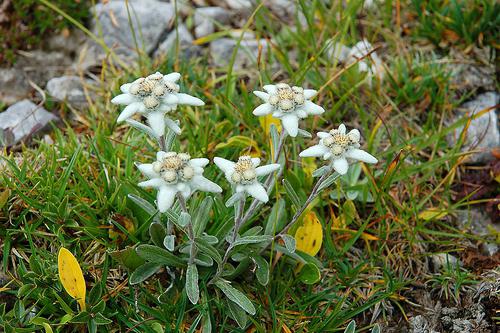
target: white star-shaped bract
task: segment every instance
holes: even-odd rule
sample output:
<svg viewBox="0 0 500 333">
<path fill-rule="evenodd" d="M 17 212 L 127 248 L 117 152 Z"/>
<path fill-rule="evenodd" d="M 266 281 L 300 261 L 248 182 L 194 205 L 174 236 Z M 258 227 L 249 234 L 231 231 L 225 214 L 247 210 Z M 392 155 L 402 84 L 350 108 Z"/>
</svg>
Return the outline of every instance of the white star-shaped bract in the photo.
<svg viewBox="0 0 500 333">
<path fill-rule="evenodd" d="M 280 164 L 271 164 L 259 167 L 260 162 L 260 158 L 254 158 L 244 155 L 239 157 L 238 162 L 233 162 L 223 158 L 217 157 L 213 158 L 215 163 L 225 174 L 227 180 L 232 184 L 236 186 L 236 193 L 247 194 L 262 202 L 266 202 L 269 200 L 266 189 L 263 186 L 258 180 L 257 177 L 267 175 L 275 171 L 280 168 Z"/>
<path fill-rule="evenodd" d="M 222 191 L 221 187 L 203 176 L 204 167 L 210 162 L 205 158 L 197 158 L 191 159 L 188 154 L 181 153 L 161 151 L 157 153 L 157 161 L 151 164 L 142 164 L 138 165 L 139 170 L 150 179 L 137 184 L 142 187 L 158 189 L 157 198 L 157 205 L 160 212 L 164 212 L 171 207 L 178 192 L 186 199 L 194 192 L 198 190 L 206 192 L 221 193 Z"/>
<path fill-rule="evenodd" d="M 323 113 L 325 109 L 309 100 L 317 94 L 317 91 L 312 89 L 305 89 L 295 86 L 291 87 L 283 82 L 275 85 L 266 85 L 263 87 L 266 92 L 258 91 L 254 91 L 254 94 L 265 102 L 256 108 L 252 113 L 257 116 L 263 116 L 268 114 L 272 114 L 272 116 L 281 120 L 283 126 L 289 135 L 293 137 L 297 136 L 299 127 L 298 123 L 299 119 L 303 119 L 310 115 L 318 115 Z"/>
<path fill-rule="evenodd" d="M 131 83 L 123 84 L 119 89 L 123 92 L 111 100 L 112 104 L 126 105 L 116 121 L 121 122 L 129 118 L 134 114 L 139 113 L 145 116 L 149 125 L 157 136 L 164 136 L 166 126 L 179 135 L 181 130 L 177 123 L 167 115 L 172 111 L 176 110 L 177 105 L 185 105 L 200 106 L 205 105 L 203 101 L 197 98 L 184 93 L 179 93 L 179 85 L 176 83 L 181 76 L 179 73 L 172 73 L 165 75 L 157 72 L 144 78 L 140 78 Z"/>
<path fill-rule="evenodd" d="M 301 157 L 321 157 L 326 160 L 330 160 L 335 171 L 342 175 L 347 173 L 349 165 L 348 160 L 355 160 L 373 164 L 379 162 L 376 158 L 370 154 L 358 148 L 361 147 L 359 143 L 361 138 L 360 133 L 356 128 L 347 133 L 345 125 L 341 124 L 338 129 L 334 129 L 328 132 L 318 132 L 317 135 L 320 139 L 319 144 L 310 147 L 303 151 L 298 155 Z"/>
</svg>

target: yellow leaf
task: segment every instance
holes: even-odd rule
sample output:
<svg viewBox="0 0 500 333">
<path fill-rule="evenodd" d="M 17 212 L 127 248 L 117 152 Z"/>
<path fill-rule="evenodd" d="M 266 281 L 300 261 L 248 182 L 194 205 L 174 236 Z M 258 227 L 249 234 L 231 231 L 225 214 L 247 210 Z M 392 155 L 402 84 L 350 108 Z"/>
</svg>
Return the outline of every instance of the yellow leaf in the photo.
<svg viewBox="0 0 500 333">
<path fill-rule="evenodd" d="M 430 208 L 430 209 L 423 211 L 418 215 L 419 218 L 425 220 L 425 221 L 442 219 L 444 217 L 448 214 L 447 211 L 443 211 L 435 208 Z"/>
<path fill-rule="evenodd" d="M 304 215 L 303 221 L 301 226 L 297 228 L 295 235 L 296 243 L 296 248 L 314 257 L 319 251 L 321 247 L 322 243 L 323 236 L 323 232 L 321 224 L 316 214 L 312 210 Z"/>
<path fill-rule="evenodd" d="M 80 306 L 80 311 L 85 311 L 86 307 L 85 304 L 86 286 L 82 271 L 80 266 L 78 262 L 71 252 L 62 246 L 59 251 L 58 258 L 58 267 L 59 277 L 62 284 L 67 293 L 72 297 L 76 299 Z"/>
<path fill-rule="evenodd" d="M 271 126 L 273 123 L 276 127 L 279 134 L 281 131 L 281 121 L 277 118 L 273 117 L 271 113 L 267 115 L 262 117 L 259 117 L 259 121 L 261 125 L 261 126 L 264 130 L 266 137 L 268 137 L 270 133 Z"/>
<path fill-rule="evenodd" d="M 220 143 L 215 146 L 216 151 L 221 149 L 228 148 L 248 149 L 250 151 L 246 152 L 253 157 L 257 157 L 261 155 L 260 150 L 256 141 L 248 137 L 238 135 L 231 137 L 228 141 L 224 143 Z"/>
</svg>

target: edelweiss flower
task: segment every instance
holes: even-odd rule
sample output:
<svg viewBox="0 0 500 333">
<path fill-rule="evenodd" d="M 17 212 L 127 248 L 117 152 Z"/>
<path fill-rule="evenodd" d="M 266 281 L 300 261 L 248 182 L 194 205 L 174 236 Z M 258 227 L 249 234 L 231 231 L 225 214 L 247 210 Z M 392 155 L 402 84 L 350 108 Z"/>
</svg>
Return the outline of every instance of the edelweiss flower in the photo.
<svg viewBox="0 0 500 333">
<path fill-rule="evenodd" d="M 121 122 L 129 118 L 136 113 L 141 113 L 146 117 L 149 125 L 158 136 L 164 135 L 165 125 L 179 135 L 182 130 L 167 114 L 176 109 L 178 104 L 198 106 L 204 105 L 203 101 L 190 95 L 179 92 L 179 86 L 176 82 L 182 76 L 178 73 L 172 73 L 165 75 L 157 72 L 144 78 L 140 78 L 131 83 L 124 84 L 120 88 L 123 93 L 113 98 L 111 102 L 115 104 L 126 105 L 116 121 Z"/>
<path fill-rule="evenodd" d="M 247 193 L 254 198 L 263 202 L 267 202 L 269 199 L 266 190 L 258 180 L 257 177 L 267 175 L 280 168 L 280 164 L 271 164 L 259 167 L 260 162 L 260 158 L 252 158 L 249 156 L 244 155 L 239 157 L 238 162 L 233 162 L 216 156 L 214 159 L 215 164 L 224 172 L 227 179 L 230 183 L 236 185 L 236 193 Z"/>
<path fill-rule="evenodd" d="M 379 161 L 370 154 L 358 148 L 361 147 L 359 143 L 361 138 L 360 133 L 356 128 L 346 134 L 346 128 L 344 124 L 341 124 L 337 129 L 333 129 L 329 132 L 318 132 L 317 135 L 320 139 L 319 144 L 306 149 L 299 154 L 300 157 L 322 157 L 326 160 L 330 159 L 333 167 L 339 174 L 343 174 L 347 173 L 348 167 L 348 159 L 356 160 L 368 163 L 376 163 Z"/>
<path fill-rule="evenodd" d="M 282 124 L 290 136 L 296 137 L 298 133 L 298 120 L 305 118 L 309 115 L 317 115 L 323 113 L 324 109 L 320 106 L 315 104 L 309 100 L 316 95 L 317 91 L 310 89 L 305 89 L 295 86 L 291 87 L 283 82 L 276 85 L 266 85 L 263 87 L 266 92 L 258 91 L 254 91 L 254 94 L 265 102 L 254 110 L 253 114 L 257 116 L 263 116 L 272 113 L 273 117 L 281 119 Z"/>
<path fill-rule="evenodd" d="M 207 192 L 219 193 L 223 191 L 220 186 L 207 179 L 203 175 L 203 169 L 210 161 L 205 158 L 199 158 L 191 159 L 189 155 L 184 153 L 168 152 L 161 151 L 157 153 L 157 161 L 151 164 L 141 164 L 137 167 L 145 175 L 151 179 L 138 184 L 139 186 L 148 188 L 150 187 L 158 189 L 157 198 L 157 205 L 160 212 L 164 212 L 171 207 L 178 191 L 186 199 L 196 190 Z"/>
</svg>

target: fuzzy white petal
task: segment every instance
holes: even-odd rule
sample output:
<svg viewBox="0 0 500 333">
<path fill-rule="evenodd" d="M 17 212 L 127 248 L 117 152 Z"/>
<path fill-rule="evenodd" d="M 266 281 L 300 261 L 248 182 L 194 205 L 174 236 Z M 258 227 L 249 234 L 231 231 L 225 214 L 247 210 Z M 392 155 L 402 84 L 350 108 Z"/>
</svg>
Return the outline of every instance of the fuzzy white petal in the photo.
<svg viewBox="0 0 500 333">
<path fill-rule="evenodd" d="M 288 134 L 292 137 L 296 137 L 298 133 L 298 119 L 297 115 L 293 114 L 287 114 L 289 115 L 284 115 L 281 119 L 283 127 L 284 127 Z"/>
<path fill-rule="evenodd" d="M 257 176 L 264 176 L 269 174 L 279 169 L 280 168 L 280 164 L 268 164 L 270 165 L 266 165 L 259 167 L 256 168 L 256 172 Z"/>
<path fill-rule="evenodd" d="M 259 166 L 261 162 L 260 158 L 255 157 L 255 158 L 250 159 L 252 160 L 252 163 L 254 167 L 258 167 Z"/>
<path fill-rule="evenodd" d="M 266 85 L 264 86 L 263 87 L 263 88 L 267 93 L 272 94 L 276 93 L 276 89 L 277 90 L 275 85 Z"/>
<path fill-rule="evenodd" d="M 167 211 L 173 204 L 177 190 L 174 187 L 170 186 L 162 186 L 159 190 L 157 196 L 157 202 L 158 210 L 163 213 Z"/>
<path fill-rule="evenodd" d="M 255 110 L 254 108 L 253 114 L 256 116 L 261 116 L 266 115 L 272 112 L 274 108 L 273 107 L 272 105 L 268 103 L 264 103 L 256 108 Z"/>
<path fill-rule="evenodd" d="M 256 199 L 263 202 L 267 202 L 269 199 L 266 191 L 262 185 L 258 182 L 256 182 L 248 186 L 247 184 L 244 188 L 244 189 L 247 193 Z"/>
<path fill-rule="evenodd" d="M 327 152 L 323 155 L 323 159 L 325 160 L 329 160 L 328 159 L 332 158 L 333 154 L 329 151 Z"/>
<path fill-rule="evenodd" d="M 149 180 L 141 182 L 137 185 L 140 187 L 149 188 L 159 188 L 165 185 L 165 182 L 160 178 L 154 178 Z"/>
<path fill-rule="evenodd" d="M 324 113 L 325 111 L 322 107 L 310 101 L 308 101 L 306 100 L 304 104 L 303 109 L 310 115 L 318 115 Z"/>
<path fill-rule="evenodd" d="M 139 167 L 138 168 L 143 174 L 151 179 L 154 178 L 158 178 L 159 176 L 160 175 L 153 170 L 153 165 L 151 164 L 141 164 L 137 166 Z"/>
<path fill-rule="evenodd" d="M 304 95 L 305 99 L 310 99 L 314 97 L 315 95 L 316 97 L 317 91 L 313 89 L 304 89 Z"/>
<path fill-rule="evenodd" d="M 129 92 L 130 86 L 133 84 L 131 83 L 127 83 L 125 84 L 124 84 L 120 86 L 120 90 L 125 94 Z"/>
<path fill-rule="evenodd" d="M 177 93 L 176 95 L 178 99 L 178 104 L 190 105 L 195 106 L 201 106 L 206 104 L 200 99 L 189 95 L 184 93 Z"/>
<path fill-rule="evenodd" d="M 234 172 L 235 163 L 231 161 L 219 157 L 215 157 L 214 160 L 214 162 L 225 174 Z"/>
<path fill-rule="evenodd" d="M 165 121 L 164 119 L 165 117 L 163 113 L 158 111 L 154 111 L 147 114 L 147 121 L 149 125 L 153 130 L 157 136 L 161 136 L 164 135 L 165 131 Z"/>
<path fill-rule="evenodd" d="M 176 72 L 172 72 L 172 73 L 167 74 L 163 76 L 163 80 L 166 81 L 175 82 L 179 80 L 181 76 L 181 74 Z"/>
<path fill-rule="evenodd" d="M 279 110 L 278 110 L 274 112 L 273 112 L 272 116 L 276 118 L 281 119 L 285 114 Z"/>
<path fill-rule="evenodd" d="M 269 98 L 269 94 L 266 93 L 261 91 L 254 91 L 253 93 L 258 97 L 264 101 L 264 102 L 268 102 Z"/>
<path fill-rule="evenodd" d="M 178 95 L 180 94 L 167 94 L 163 99 L 164 103 L 168 104 L 176 104 L 180 103 Z M 170 105 L 167 107 L 171 108 L 171 106 Z"/>
<path fill-rule="evenodd" d="M 317 136 L 322 139 L 329 137 L 331 135 L 327 132 L 317 132 Z"/>
<path fill-rule="evenodd" d="M 298 155 L 301 157 L 318 157 L 322 156 L 328 152 L 329 152 L 328 148 L 322 145 L 315 145 L 313 146 L 308 148 L 303 151 Z"/>
<path fill-rule="evenodd" d="M 299 110 L 296 110 L 296 113 L 299 118 L 303 119 L 307 118 L 308 115 L 307 112 L 301 109 L 297 109 Z"/>
<path fill-rule="evenodd" d="M 181 129 L 177 123 L 173 120 L 166 116 L 164 116 L 165 125 L 175 133 L 178 135 L 181 134 Z"/>
<path fill-rule="evenodd" d="M 346 126 L 344 124 L 340 124 L 338 128 L 338 130 L 341 134 L 345 134 L 346 132 Z"/>
<path fill-rule="evenodd" d="M 158 151 L 156 155 L 157 160 L 159 161 L 163 160 L 166 154 L 166 152 L 162 151 Z"/>
<path fill-rule="evenodd" d="M 133 95 L 127 94 L 122 94 L 115 96 L 111 101 L 111 103 L 121 105 L 128 105 L 134 102 L 137 102 L 137 100 Z"/>
<path fill-rule="evenodd" d="M 340 174 L 343 175 L 347 173 L 348 169 L 348 163 L 346 159 L 344 158 L 340 158 L 338 159 L 334 159 L 333 162 L 333 166 L 335 170 L 336 171 Z"/>
<path fill-rule="evenodd" d="M 210 161 L 206 158 L 193 158 L 195 159 L 191 159 L 189 163 L 190 163 L 191 166 L 196 167 L 200 167 L 202 168 L 206 166 L 209 162 Z"/>
<path fill-rule="evenodd" d="M 139 111 L 141 105 L 142 104 L 138 102 L 134 102 L 134 103 L 127 105 L 124 109 L 120 114 L 118 118 L 117 117 L 117 122 L 122 122 L 127 119 L 129 118 L 137 112 Z"/>
<path fill-rule="evenodd" d="M 345 154 L 346 157 L 349 158 L 367 163 L 376 164 L 378 161 L 375 157 L 368 153 L 360 149 L 355 149 L 355 148 L 347 151 Z"/>
<path fill-rule="evenodd" d="M 206 178 L 202 176 L 195 176 L 191 182 L 192 186 L 197 190 L 203 191 L 205 192 L 220 193 L 222 192 L 222 188 L 220 186 Z"/>
</svg>

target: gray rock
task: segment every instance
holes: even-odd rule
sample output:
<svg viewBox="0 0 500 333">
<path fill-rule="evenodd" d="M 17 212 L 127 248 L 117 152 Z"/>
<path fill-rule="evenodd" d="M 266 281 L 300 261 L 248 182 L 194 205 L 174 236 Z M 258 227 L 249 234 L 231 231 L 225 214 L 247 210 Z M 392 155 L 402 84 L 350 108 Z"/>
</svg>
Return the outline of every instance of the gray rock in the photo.
<svg viewBox="0 0 500 333">
<path fill-rule="evenodd" d="M 434 330 L 434 325 L 425 317 L 421 315 L 419 315 L 409 318 L 409 332 L 412 333 L 438 333 L 438 331 Z"/>
<path fill-rule="evenodd" d="M 480 48 L 476 47 L 472 47 L 472 49 L 466 54 L 453 48 L 450 49 L 451 64 L 449 65 L 451 74 L 450 76 L 452 85 L 454 85 L 456 89 L 466 92 L 480 88 L 487 90 L 495 90 L 496 86 L 495 82 L 496 78 L 496 69 L 492 59 L 490 59 L 491 49 L 488 47 Z"/>
<path fill-rule="evenodd" d="M 466 230 L 473 234 L 477 236 L 484 237 L 491 235 L 491 231 L 496 229 L 496 232 L 500 232 L 500 226 L 493 223 L 489 217 L 477 209 L 473 209 L 469 210 L 458 210 L 455 212 L 456 216 L 456 220 L 458 227 L 462 230 Z M 490 256 L 494 255 L 500 249 L 499 244 L 492 242 L 486 242 L 481 245 L 480 249 L 483 254 Z"/>
<path fill-rule="evenodd" d="M 230 12 L 223 8 L 219 7 L 202 7 L 195 9 L 194 15 L 195 35 L 198 38 L 212 34 L 215 30 L 216 22 L 222 25 L 230 23 L 231 16 Z"/>
<path fill-rule="evenodd" d="M 267 42 L 264 38 L 260 40 L 242 40 L 237 51 L 234 66 L 235 69 L 240 69 L 252 66 L 256 63 L 259 51 L 259 46 L 262 46 L 262 57 L 266 57 L 268 46 Z M 228 38 L 221 38 L 210 43 L 210 51 L 214 66 L 221 67 L 227 66 L 230 62 L 233 51 L 238 41 Z"/>
<path fill-rule="evenodd" d="M 88 105 L 87 100 L 85 95 L 84 86 L 91 83 L 88 81 L 81 82 L 83 81 L 77 76 L 63 76 L 61 77 L 53 78 L 47 83 L 46 88 L 49 95 L 53 97 L 57 100 L 62 102 L 66 102 L 78 108 L 82 108 Z"/>
<path fill-rule="evenodd" d="M 472 150 L 479 150 L 479 152 L 469 155 L 468 163 L 483 163 L 493 159 L 491 152 L 492 149 L 500 147 L 500 134 L 498 126 L 498 117 L 495 109 L 493 109 L 477 118 L 472 120 L 466 134 L 466 139 L 462 148 L 462 152 L 466 152 Z M 458 109 L 458 117 L 455 121 L 467 115 L 471 116 L 476 113 L 498 104 L 499 96 L 497 92 L 488 92 L 477 96 L 474 100 L 465 103 Z M 462 131 L 463 127 L 456 129 L 448 138 L 449 145 L 455 145 Z"/>
<path fill-rule="evenodd" d="M 46 128 L 49 123 L 57 121 L 58 118 L 41 107 L 39 107 L 30 101 L 28 100 L 23 100 L 11 106 L 5 111 L 0 114 L 0 145 L 9 146 L 26 139 L 36 133 L 41 131 Z"/>
<path fill-rule="evenodd" d="M 193 44 L 193 38 L 191 34 L 184 24 L 179 24 L 178 27 L 170 32 L 164 41 L 162 41 L 158 48 L 155 52 L 154 56 L 169 55 L 175 53 L 177 41 L 179 42 L 179 47 L 182 52 L 184 56 L 189 57 L 200 52 L 200 47 Z"/>
<path fill-rule="evenodd" d="M 93 22 L 91 30 L 99 36 L 103 36 L 105 44 L 111 48 L 119 55 L 127 57 L 136 58 L 137 56 L 136 46 L 134 40 L 134 33 L 139 47 L 145 52 L 149 54 L 156 48 L 162 36 L 170 30 L 175 16 L 174 8 L 172 4 L 153 0 L 136 0 L 128 2 L 131 19 L 130 23 L 127 10 L 126 2 L 121 0 L 116 0 L 105 3 L 100 3 L 94 6 L 93 11 L 96 15 L 98 22 Z M 132 25 L 133 31 L 130 30 Z"/>
<path fill-rule="evenodd" d="M 14 68 L 0 68 L 0 101 L 5 104 L 10 105 L 22 99 L 27 97 L 32 89 L 29 84 L 24 72 L 22 69 Z"/>
<path fill-rule="evenodd" d="M 457 258 L 450 254 L 446 253 L 436 253 L 430 257 L 430 259 L 436 272 L 442 269 L 448 269 L 446 268 L 454 269 L 458 266 L 461 266 L 461 263 Z"/>
</svg>

